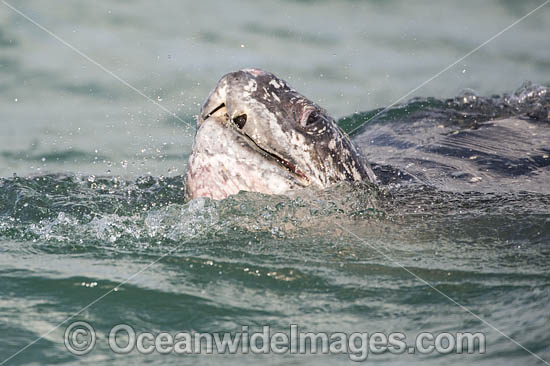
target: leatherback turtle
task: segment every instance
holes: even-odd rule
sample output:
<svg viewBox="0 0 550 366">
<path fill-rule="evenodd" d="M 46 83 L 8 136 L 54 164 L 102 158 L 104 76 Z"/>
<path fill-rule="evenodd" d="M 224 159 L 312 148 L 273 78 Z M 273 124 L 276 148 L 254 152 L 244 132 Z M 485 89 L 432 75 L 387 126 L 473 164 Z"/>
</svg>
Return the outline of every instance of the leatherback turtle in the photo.
<svg viewBox="0 0 550 366">
<path fill-rule="evenodd" d="M 499 98 L 480 98 L 470 93 L 450 100 L 420 99 L 384 112 L 372 120 L 361 114 L 351 118 L 371 121 L 356 132 L 353 141 L 325 110 L 299 93 L 287 83 L 271 73 L 258 69 L 244 69 L 224 75 L 206 100 L 198 118 L 199 123 L 187 172 L 188 194 L 190 198 L 203 197 L 221 199 L 241 191 L 281 194 L 298 187 L 324 188 L 338 182 L 366 182 L 370 184 L 419 181 L 447 189 L 475 190 L 498 189 L 511 184 L 515 187 L 540 191 L 549 186 L 547 167 L 550 163 L 550 125 L 539 121 L 550 117 L 547 105 L 540 105 L 541 97 L 548 102 L 548 89 L 541 87 L 524 91 L 522 96 Z M 517 176 L 527 175 L 527 183 L 518 184 Z M 537 107 L 529 97 L 537 97 Z M 367 161 L 365 154 L 370 157 L 373 167 Z"/>
</svg>

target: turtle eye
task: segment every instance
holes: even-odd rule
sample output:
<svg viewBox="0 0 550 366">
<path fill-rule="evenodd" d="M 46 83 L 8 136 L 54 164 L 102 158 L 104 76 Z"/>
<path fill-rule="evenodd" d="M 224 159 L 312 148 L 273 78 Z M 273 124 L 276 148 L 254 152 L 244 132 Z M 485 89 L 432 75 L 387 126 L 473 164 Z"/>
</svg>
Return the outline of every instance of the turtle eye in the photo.
<svg viewBox="0 0 550 366">
<path fill-rule="evenodd" d="M 243 114 L 233 118 L 233 122 L 236 124 L 239 129 L 243 129 L 245 125 L 247 120 L 247 115 L 245 114 Z"/>
<path fill-rule="evenodd" d="M 320 113 L 315 110 L 313 110 L 307 116 L 303 116 L 306 118 L 302 118 L 301 125 L 304 127 L 308 127 L 313 125 L 323 120 L 324 120 L 324 118 Z"/>
</svg>

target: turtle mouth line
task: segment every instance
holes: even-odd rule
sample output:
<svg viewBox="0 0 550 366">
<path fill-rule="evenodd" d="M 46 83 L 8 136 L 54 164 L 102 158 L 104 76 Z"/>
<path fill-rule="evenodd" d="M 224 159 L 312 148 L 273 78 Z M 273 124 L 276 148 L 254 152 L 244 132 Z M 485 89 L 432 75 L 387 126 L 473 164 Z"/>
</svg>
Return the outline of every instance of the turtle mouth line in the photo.
<svg viewBox="0 0 550 366">
<path fill-rule="evenodd" d="M 303 180 L 307 182 L 304 186 L 309 185 L 310 181 L 308 177 L 295 165 L 292 163 L 269 151 L 263 148 L 254 141 L 251 137 L 244 133 L 237 131 L 239 133 L 245 138 L 254 149 L 267 158 L 275 161 L 282 167 L 298 177 Z"/>
<path fill-rule="evenodd" d="M 294 164 L 272 152 L 269 151 L 263 148 L 258 144 L 248 135 L 239 129 L 235 123 L 231 121 L 230 124 L 233 128 L 234 131 L 245 138 L 250 146 L 256 151 L 261 154 L 265 157 L 276 162 L 283 168 L 298 177 L 300 182 L 304 186 L 310 185 L 310 181 L 306 174 L 305 174 Z M 224 102 L 220 104 L 201 118 L 204 121 L 209 118 L 217 112 L 223 108 L 226 107 Z M 226 112 L 227 119 L 230 120 L 230 119 Z"/>
</svg>

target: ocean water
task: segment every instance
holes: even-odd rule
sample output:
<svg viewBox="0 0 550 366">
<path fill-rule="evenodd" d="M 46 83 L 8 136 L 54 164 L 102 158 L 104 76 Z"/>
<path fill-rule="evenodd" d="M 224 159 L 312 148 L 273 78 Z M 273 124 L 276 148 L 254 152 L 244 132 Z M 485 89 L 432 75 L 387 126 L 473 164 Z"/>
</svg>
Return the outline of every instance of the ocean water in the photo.
<svg viewBox="0 0 550 366">
<path fill-rule="evenodd" d="M 550 360 L 550 192 L 545 184 L 549 169 L 543 154 L 529 166 L 532 176 L 485 187 L 445 184 L 428 176 L 423 185 L 395 186 L 383 190 L 341 185 L 322 192 L 301 191 L 289 197 L 242 193 L 219 202 L 203 199 L 186 202 L 183 178 L 194 135 L 195 118 L 205 97 L 224 73 L 252 66 L 272 71 L 340 119 L 345 128 L 361 123 L 434 75 L 542 3 L 538 1 L 435 2 L 429 1 L 247 1 L 225 2 L 67 1 L 61 2 L 5 1 L 42 26 L 43 30 L 0 1 L 0 330 L 0 365 L 68 364 L 343 364 L 351 362 L 348 355 L 276 354 L 167 355 L 115 354 L 108 346 L 109 329 L 123 322 L 139 332 L 236 332 L 249 325 L 251 331 L 270 325 L 274 331 L 287 331 L 292 323 L 310 332 L 403 332 L 411 343 L 420 332 L 483 332 L 487 338 L 485 354 L 370 354 L 365 362 L 388 364 L 431 364 L 541 365 Z M 548 98 L 502 112 L 500 104 L 488 111 L 486 105 L 472 104 L 469 112 L 444 102 L 468 89 L 485 96 L 511 94 L 528 80 L 540 85 L 550 85 L 550 4 L 536 12 L 402 101 L 404 105 L 379 118 L 391 129 L 407 122 L 410 110 L 432 106 L 425 96 L 440 98 L 422 121 L 439 119 L 457 124 L 483 116 L 529 114 L 544 124 L 548 109 Z M 68 325 L 75 320 L 87 321 L 97 332 L 96 346 L 89 354 L 75 357 L 62 342 Z M 357 140 L 378 162 L 396 164 L 377 147 L 358 135 Z"/>
</svg>

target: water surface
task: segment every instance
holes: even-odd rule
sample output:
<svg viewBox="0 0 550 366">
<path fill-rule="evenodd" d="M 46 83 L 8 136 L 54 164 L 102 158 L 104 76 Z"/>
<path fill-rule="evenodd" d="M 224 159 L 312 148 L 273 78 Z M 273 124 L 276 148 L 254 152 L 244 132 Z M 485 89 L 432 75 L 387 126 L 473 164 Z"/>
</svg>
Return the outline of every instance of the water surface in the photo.
<svg viewBox="0 0 550 366">
<path fill-rule="evenodd" d="M 243 193 L 219 202 L 203 199 L 186 202 L 182 177 L 192 145 L 195 117 L 205 96 L 223 74 L 250 65 L 272 71 L 328 110 L 350 128 L 364 121 L 540 4 L 537 1 L 469 1 L 449 3 L 386 1 L 163 2 L 155 5 L 145 1 L 66 2 L 62 5 L 23 0 L 12 4 L 177 115 L 176 119 L 118 81 L 0 3 L 0 325 L 0 360 L 5 359 L 152 262 L 160 261 L 75 317 L 90 322 L 98 332 L 97 348 L 86 356 L 74 357 L 63 347 L 63 325 L 6 364 L 220 364 L 348 364 L 348 356 L 283 355 L 227 355 L 207 356 L 115 355 L 107 349 L 106 334 L 113 325 L 126 322 L 139 331 L 236 331 L 244 324 L 259 330 L 264 323 L 285 331 L 294 322 L 304 329 L 317 332 L 403 332 L 412 337 L 420 332 L 484 332 L 488 338 L 486 355 L 370 355 L 367 361 L 388 364 L 543 364 L 497 331 L 466 312 L 403 269 L 402 265 L 541 357 L 549 361 L 550 245 L 550 196 L 543 180 L 549 169 L 538 159 L 532 183 L 483 186 L 491 174 L 475 185 L 469 181 L 475 176 L 459 175 L 448 181 L 427 173 L 420 184 L 393 184 L 380 192 L 369 187 L 340 185 L 324 192 L 303 191 L 288 197 Z M 402 131 L 408 121 L 456 125 L 489 118 L 485 105 L 475 104 L 463 119 L 464 108 L 444 102 L 469 88 L 484 96 L 511 94 L 528 79 L 545 86 L 550 82 L 549 9 L 545 7 L 411 96 L 423 97 L 392 109 L 372 122 L 378 137 L 383 130 Z M 399 165 L 399 156 L 388 156 L 389 139 L 374 145 L 356 137 L 380 165 Z M 544 109 L 531 105 L 521 115 Z M 545 115 L 530 116 L 542 122 Z"/>
</svg>

